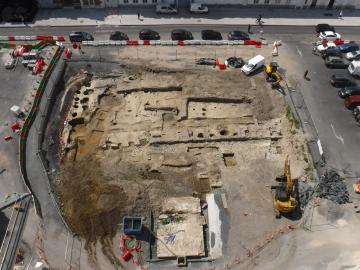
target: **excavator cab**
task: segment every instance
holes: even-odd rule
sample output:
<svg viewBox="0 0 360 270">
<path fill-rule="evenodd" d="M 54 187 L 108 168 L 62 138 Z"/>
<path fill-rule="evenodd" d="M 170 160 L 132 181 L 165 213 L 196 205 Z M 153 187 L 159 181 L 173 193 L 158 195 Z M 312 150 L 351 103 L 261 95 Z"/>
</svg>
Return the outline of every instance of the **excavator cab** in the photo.
<svg viewBox="0 0 360 270">
<path fill-rule="evenodd" d="M 297 197 L 298 197 L 297 185 L 294 185 L 293 179 L 291 178 L 290 167 L 290 162 L 287 156 L 285 163 L 284 170 L 284 174 L 276 178 L 278 185 L 270 187 L 275 190 L 274 202 L 274 206 L 276 213 L 276 218 L 280 218 L 282 213 L 290 213 L 294 211 L 298 205 Z"/>
<path fill-rule="evenodd" d="M 273 61 L 274 62 L 271 62 L 265 66 L 265 72 L 267 76 L 266 80 L 269 82 L 272 82 L 272 87 L 274 88 L 278 87 L 281 80 L 281 76 L 280 75 L 277 71 L 279 66 L 277 62 Z"/>
</svg>

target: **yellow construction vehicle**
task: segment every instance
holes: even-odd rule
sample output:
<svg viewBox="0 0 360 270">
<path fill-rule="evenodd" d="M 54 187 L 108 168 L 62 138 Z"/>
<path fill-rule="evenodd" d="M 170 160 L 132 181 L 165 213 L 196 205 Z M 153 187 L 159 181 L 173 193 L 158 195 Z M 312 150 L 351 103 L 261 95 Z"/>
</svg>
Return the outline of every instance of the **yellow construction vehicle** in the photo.
<svg viewBox="0 0 360 270">
<path fill-rule="evenodd" d="M 281 214 L 294 212 L 293 211 L 297 208 L 298 204 L 298 193 L 297 182 L 296 185 L 291 177 L 290 166 L 290 162 L 287 156 L 285 163 L 284 170 L 284 174 L 275 178 L 280 183 L 276 186 L 271 186 L 271 189 L 275 189 L 275 194 L 274 205 L 276 213 L 276 217 L 279 218 L 281 217 Z"/>
<path fill-rule="evenodd" d="M 271 62 L 265 66 L 265 72 L 267 76 L 266 80 L 269 82 L 272 82 L 272 88 L 275 88 L 279 86 L 282 79 L 279 73 L 277 72 L 278 66 L 277 62 L 273 61 L 274 62 Z"/>
</svg>

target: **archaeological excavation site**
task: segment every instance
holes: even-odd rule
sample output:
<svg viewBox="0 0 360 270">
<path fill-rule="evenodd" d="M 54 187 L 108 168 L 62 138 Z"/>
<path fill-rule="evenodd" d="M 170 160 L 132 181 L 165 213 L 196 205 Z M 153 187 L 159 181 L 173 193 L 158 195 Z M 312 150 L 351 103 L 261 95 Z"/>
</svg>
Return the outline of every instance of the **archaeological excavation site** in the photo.
<svg viewBox="0 0 360 270">
<path fill-rule="evenodd" d="M 89 260 L 96 264 L 100 256 L 104 256 L 117 269 L 175 269 L 180 266 L 191 266 L 195 269 L 223 269 L 225 264 L 234 265 L 242 263 L 272 234 L 280 228 L 297 228 L 301 214 L 301 204 L 291 204 L 292 213 L 279 213 L 274 205 L 276 179 L 284 182 L 279 175 L 293 179 L 299 185 L 312 179 L 311 160 L 302 131 L 286 103 L 283 92 L 272 89 L 262 72 L 251 76 L 244 75 L 239 69 L 231 68 L 220 70 L 211 66 L 199 66 L 177 56 L 176 61 L 146 61 L 129 57 L 110 62 L 68 62 L 60 84 L 43 143 L 49 165 L 55 172 L 52 185 L 57 195 L 56 199 L 65 222 L 73 233 L 84 241 Z M 287 203 L 290 199 L 281 200 L 278 194 L 278 203 Z M 287 175 L 286 167 L 291 170 L 291 176 Z"/>
</svg>

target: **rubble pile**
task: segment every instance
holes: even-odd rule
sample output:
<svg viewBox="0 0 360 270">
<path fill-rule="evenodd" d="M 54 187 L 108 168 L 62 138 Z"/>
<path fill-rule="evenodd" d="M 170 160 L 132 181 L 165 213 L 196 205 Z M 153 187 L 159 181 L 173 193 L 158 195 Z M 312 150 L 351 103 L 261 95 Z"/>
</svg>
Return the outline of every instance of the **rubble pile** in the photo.
<svg viewBox="0 0 360 270">
<path fill-rule="evenodd" d="M 346 186 L 345 182 L 343 180 L 337 172 L 333 170 L 329 170 L 324 173 L 325 174 L 321 176 L 318 186 L 316 188 L 315 192 L 318 197 L 328 199 L 336 203 L 341 204 L 349 203 L 350 201 L 349 193 Z"/>
<path fill-rule="evenodd" d="M 304 208 L 313 197 L 318 197 L 330 200 L 338 204 L 344 204 L 350 202 L 350 197 L 345 183 L 338 173 L 333 170 L 329 170 L 324 173 L 321 177 L 318 184 L 314 187 L 308 186 L 301 186 L 300 188 L 299 197 L 300 205 Z"/>
</svg>

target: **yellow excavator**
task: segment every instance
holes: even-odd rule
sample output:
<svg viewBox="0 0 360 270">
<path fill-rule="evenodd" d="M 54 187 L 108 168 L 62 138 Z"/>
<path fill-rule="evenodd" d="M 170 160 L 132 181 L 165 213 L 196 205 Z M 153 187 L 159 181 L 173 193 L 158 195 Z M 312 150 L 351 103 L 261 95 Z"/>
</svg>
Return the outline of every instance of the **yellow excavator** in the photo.
<svg viewBox="0 0 360 270">
<path fill-rule="evenodd" d="M 280 183 L 275 186 L 271 186 L 271 189 L 275 189 L 274 206 L 277 218 L 281 218 L 281 214 L 291 213 L 297 208 L 298 204 L 298 186 L 296 182 L 294 185 L 294 181 L 291 177 L 290 166 L 290 162 L 287 156 L 285 161 L 284 174 L 280 176 L 276 177 L 276 181 Z"/>
<path fill-rule="evenodd" d="M 282 79 L 279 73 L 277 72 L 278 66 L 277 62 L 273 61 L 274 62 L 271 62 L 265 66 L 265 72 L 267 76 L 266 80 L 273 83 L 271 85 L 273 89 L 274 88 L 279 87 L 280 83 Z"/>
</svg>

